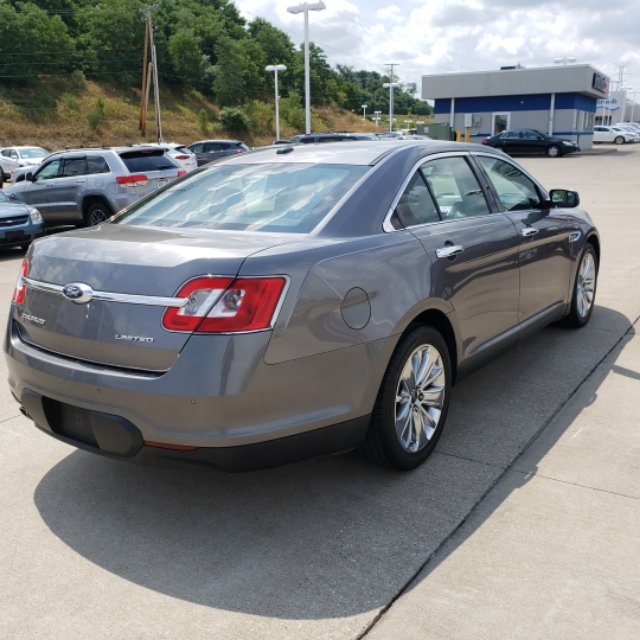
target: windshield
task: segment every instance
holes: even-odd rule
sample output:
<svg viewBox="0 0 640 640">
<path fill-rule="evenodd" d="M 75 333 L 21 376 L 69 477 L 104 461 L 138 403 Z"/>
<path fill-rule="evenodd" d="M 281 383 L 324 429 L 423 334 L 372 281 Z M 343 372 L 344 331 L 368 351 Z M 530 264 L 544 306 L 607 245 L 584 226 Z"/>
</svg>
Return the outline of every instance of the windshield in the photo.
<svg viewBox="0 0 640 640">
<path fill-rule="evenodd" d="M 18 152 L 22 158 L 42 158 L 48 154 L 44 149 L 40 148 L 30 148 L 26 149 L 22 149 Z"/>
<path fill-rule="evenodd" d="M 273 164 L 219 165 L 182 181 L 162 191 L 155 197 L 131 208 L 111 221 L 116 224 L 141 225 L 161 227 L 218 229 L 304 233 L 311 231 L 322 220 L 332 207 L 370 167 L 363 166 L 274 163 Z"/>
</svg>

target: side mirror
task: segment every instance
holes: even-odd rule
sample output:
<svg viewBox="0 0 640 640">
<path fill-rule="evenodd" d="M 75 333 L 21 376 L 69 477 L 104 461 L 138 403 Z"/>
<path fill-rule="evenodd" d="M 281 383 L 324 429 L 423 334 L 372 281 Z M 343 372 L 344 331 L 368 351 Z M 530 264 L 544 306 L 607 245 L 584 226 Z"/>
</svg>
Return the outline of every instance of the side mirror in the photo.
<svg viewBox="0 0 640 640">
<path fill-rule="evenodd" d="M 36 181 L 32 172 L 27 172 L 25 176 L 24 177 L 25 180 L 32 182 Z"/>
<path fill-rule="evenodd" d="M 552 208 L 574 208 L 580 205 L 580 201 L 579 194 L 575 191 L 564 189 L 552 189 L 550 192 L 550 203 Z"/>
</svg>

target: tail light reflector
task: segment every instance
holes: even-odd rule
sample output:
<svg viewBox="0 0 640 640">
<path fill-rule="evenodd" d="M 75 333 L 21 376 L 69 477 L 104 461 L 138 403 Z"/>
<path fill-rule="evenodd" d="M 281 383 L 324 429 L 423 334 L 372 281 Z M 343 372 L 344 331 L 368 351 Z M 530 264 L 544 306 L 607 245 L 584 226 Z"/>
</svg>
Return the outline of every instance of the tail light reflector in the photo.
<svg viewBox="0 0 640 640">
<path fill-rule="evenodd" d="M 191 157 L 188 155 L 186 155 L 182 154 L 184 155 L 179 155 L 175 156 L 175 159 L 180 160 L 187 160 Z"/>
<path fill-rule="evenodd" d="M 25 279 L 28 273 L 28 262 L 26 258 L 24 258 L 21 266 L 12 299 L 13 302 L 17 304 L 21 304 L 24 302 L 26 295 L 26 284 Z"/>
<path fill-rule="evenodd" d="M 116 179 L 117 184 L 126 185 L 140 185 L 148 183 L 148 177 L 143 174 L 130 174 L 128 175 L 117 176 Z"/>
<path fill-rule="evenodd" d="M 282 296 L 286 282 L 285 277 L 247 278 L 225 278 L 208 276 L 194 279 L 186 283 L 177 294 L 177 297 L 189 298 L 187 304 L 180 308 L 168 308 L 163 315 L 162 325 L 165 329 L 173 331 L 208 333 L 228 333 L 264 330 L 270 327 Z"/>
<path fill-rule="evenodd" d="M 186 170 L 180 169 L 177 173 L 177 177 L 180 177 L 186 175 Z"/>
</svg>

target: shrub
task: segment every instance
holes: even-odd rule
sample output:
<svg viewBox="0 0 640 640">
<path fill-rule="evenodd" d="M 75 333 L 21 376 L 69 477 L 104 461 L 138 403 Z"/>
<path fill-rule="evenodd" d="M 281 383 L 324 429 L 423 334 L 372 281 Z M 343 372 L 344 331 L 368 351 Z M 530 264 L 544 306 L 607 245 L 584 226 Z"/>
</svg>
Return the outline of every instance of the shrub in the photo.
<svg viewBox="0 0 640 640">
<path fill-rule="evenodd" d="M 233 107 L 225 107 L 220 111 L 219 119 L 224 129 L 231 133 L 235 133 L 240 134 L 249 132 L 251 128 L 250 121 L 247 115 L 242 109 Z"/>
<path fill-rule="evenodd" d="M 96 132 L 101 123 L 106 119 L 105 107 L 104 102 L 101 98 L 97 98 L 94 110 L 87 115 L 87 120 L 90 128 L 95 132 Z"/>
</svg>

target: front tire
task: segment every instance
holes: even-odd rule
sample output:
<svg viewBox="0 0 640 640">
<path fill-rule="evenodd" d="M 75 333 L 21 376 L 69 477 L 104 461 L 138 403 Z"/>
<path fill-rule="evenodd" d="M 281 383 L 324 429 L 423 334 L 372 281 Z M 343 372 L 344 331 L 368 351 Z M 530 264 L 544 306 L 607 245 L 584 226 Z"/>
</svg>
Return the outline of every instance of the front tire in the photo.
<svg viewBox="0 0 640 640">
<path fill-rule="evenodd" d="M 561 156 L 559 147 L 555 145 L 552 145 L 547 148 L 547 156 L 553 158 Z"/>
<path fill-rule="evenodd" d="M 572 297 L 572 302 L 570 311 L 563 321 L 563 325 L 574 328 L 580 328 L 586 325 L 589 321 L 594 308 L 597 283 L 598 266 L 596 253 L 592 244 L 587 244 L 584 249 L 580 259 L 574 285 Z"/>
<path fill-rule="evenodd" d="M 372 415 L 370 427 L 361 449 L 365 456 L 377 464 L 401 470 L 411 470 L 422 464 L 433 451 L 444 427 L 448 410 L 452 378 L 449 348 L 439 332 L 428 326 L 419 326 L 407 333 L 400 341 L 391 359 L 381 385 Z"/>
<path fill-rule="evenodd" d="M 621 145 L 625 143 L 625 140 L 623 136 L 616 136 L 615 140 L 614 138 L 614 143 L 618 145 Z"/>
</svg>

